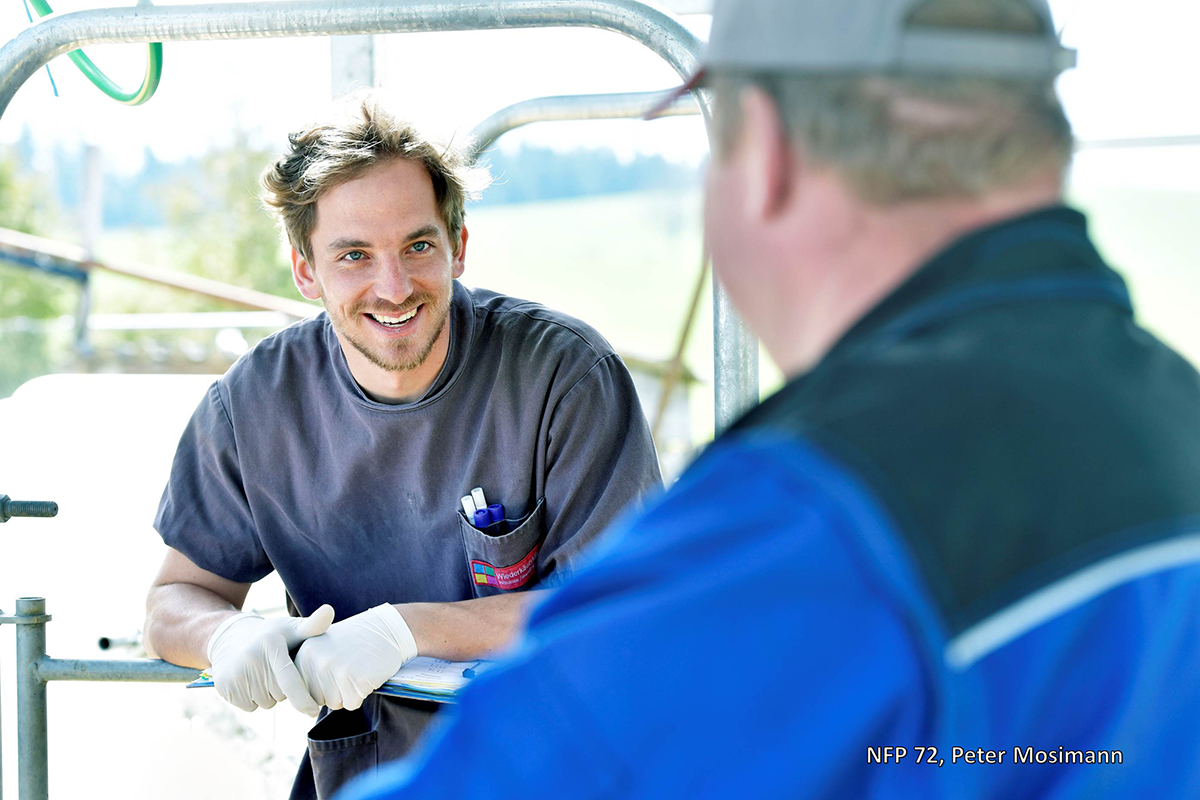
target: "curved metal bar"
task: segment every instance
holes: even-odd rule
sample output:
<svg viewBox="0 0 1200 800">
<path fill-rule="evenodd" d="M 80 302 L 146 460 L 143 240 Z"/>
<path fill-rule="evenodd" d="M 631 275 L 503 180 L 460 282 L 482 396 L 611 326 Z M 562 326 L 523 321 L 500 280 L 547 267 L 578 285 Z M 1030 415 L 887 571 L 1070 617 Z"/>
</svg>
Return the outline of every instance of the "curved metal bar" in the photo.
<svg viewBox="0 0 1200 800">
<path fill-rule="evenodd" d="M 39 69 L 58 55 L 91 44 L 385 33 L 394 32 L 472 30 L 531 27 L 591 27 L 614 31 L 640 42 L 667 61 L 682 78 L 690 75 L 697 65 L 702 42 L 669 13 L 639 0 L 440 0 L 390 0 L 355 0 L 335 5 L 322 1 L 289 0 L 271 3 L 235 3 L 98 9 L 63 14 L 31 26 L 0 49 L 0 118 L 20 86 Z"/>
<path fill-rule="evenodd" d="M 662 102 L 664 92 L 631 92 L 625 93 L 558 96 L 536 98 L 516 103 L 494 113 L 477 125 L 472 132 L 473 145 L 471 158 L 475 158 L 493 145 L 500 136 L 514 129 L 537 122 L 612 119 L 639 119 Z M 662 112 L 662 116 L 701 115 L 701 108 L 694 97 L 684 96 L 675 101 Z"/>
</svg>

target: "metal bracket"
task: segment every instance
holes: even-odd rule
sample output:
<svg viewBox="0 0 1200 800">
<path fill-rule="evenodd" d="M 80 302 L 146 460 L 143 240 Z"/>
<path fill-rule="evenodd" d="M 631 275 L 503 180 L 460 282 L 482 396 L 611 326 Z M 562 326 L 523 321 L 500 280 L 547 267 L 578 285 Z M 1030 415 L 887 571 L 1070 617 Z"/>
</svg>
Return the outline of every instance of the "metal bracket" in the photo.
<svg viewBox="0 0 1200 800">
<path fill-rule="evenodd" d="M 7 624 L 21 625 L 42 624 L 46 623 L 52 620 L 52 615 L 48 614 L 43 614 L 27 616 L 15 615 L 6 615 L 0 609 L 0 625 Z"/>
</svg>

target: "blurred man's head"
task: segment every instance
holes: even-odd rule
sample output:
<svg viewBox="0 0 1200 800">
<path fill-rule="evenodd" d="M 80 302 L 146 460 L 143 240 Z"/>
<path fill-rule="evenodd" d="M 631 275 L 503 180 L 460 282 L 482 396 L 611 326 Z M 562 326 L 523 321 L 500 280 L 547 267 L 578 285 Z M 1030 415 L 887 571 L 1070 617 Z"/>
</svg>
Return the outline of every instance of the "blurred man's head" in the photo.
<svg viewBox="0 0 1200 800">
<path fill-rule="evenodd" d="M 707 229 L 715 267 L 742 312 L 787 373 L 803 372 L 853 320 L 934 250 L 962 231 L 1057 199 L 1072 150 L 1072 135 L 1052 83 L 1070 56 L 1059 47 L 1043 0 L 718 0 L 705 76 L 714 93 L 714 156 L 709 178 Z M 855 271 L 865 259 L 896 273 L 876 286 Z M 845 281 L 858 281 L 859 297 L 846 298 Z M 799 314 L 819 330 L 798 330 L 794 323 Z"/>
</svg>

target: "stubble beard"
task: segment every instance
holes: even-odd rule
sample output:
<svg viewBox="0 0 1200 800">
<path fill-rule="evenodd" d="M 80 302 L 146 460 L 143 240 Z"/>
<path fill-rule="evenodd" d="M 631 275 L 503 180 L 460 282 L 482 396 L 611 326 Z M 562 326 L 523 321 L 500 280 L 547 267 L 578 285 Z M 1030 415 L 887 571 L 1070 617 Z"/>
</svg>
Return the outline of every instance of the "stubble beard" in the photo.
<svg viewBox="0 0 1200 800">
<path fill-rule="evenodd" d="M 397 372 L 413 370 L 420 366 L 427 360 L 447 323 L 452 295 L 452 290 L 445 294 L 444 301 L 440 303 L 431 295 L 422 295 L 408 309 L 424 304 L 423 313 L 430 313 L 434 315 L 433 334 L 425 341 L 407 348 L 398 353 L 383 352 L 351 331 L 345 320 L 337 320 L 335 326 L 346 340 L 361 354 L 373 364 L 386 371 Z M 364 307 L 355 309 L 353 313 L 357 316 L 370 310 Z M 384 313 L 390 316 L 397 312 L 389 310 Z M 335 317 L 330 313 L 331 320 Z"/>
</svg>

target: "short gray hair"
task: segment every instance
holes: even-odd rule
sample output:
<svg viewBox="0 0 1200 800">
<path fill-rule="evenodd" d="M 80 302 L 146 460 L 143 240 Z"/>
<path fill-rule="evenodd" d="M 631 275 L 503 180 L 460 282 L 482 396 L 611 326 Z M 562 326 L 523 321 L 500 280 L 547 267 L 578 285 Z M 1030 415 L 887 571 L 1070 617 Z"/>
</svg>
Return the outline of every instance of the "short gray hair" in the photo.
<svg viewBox="0 0 1200 800">
<path fill-rule="evenodd" d="M 332 120 L 312 124 L 289 135 L 289 148 L 261 177 L 263 203 L 274 213 L 290 244 L 311 262 L 311 236 L 316 224 L 316 203 L 319 198 L 334 187 L 360 176 L 373 166 L 396 158 L 421 163 L 430 175 L 440 213 L 456 254 L 465 220 L 465 203 L 476 198 L 489 181 L 487 170 L 472 165 L 470 158 L 470 141 L 455 145 L 435 141 L 418 130 L 414 125 L 391 114 L 376 95 L 368 90 L 356 93 L 336 106 Z"/>
<path fill-rule="evenodd" d="M 909 200 L 957 196 L 976 196 L 1054 169 L 1062 178 L 1074 147 L 1071 129 L 1051 81 L 1025 81 L 945 76 L 766 74 L 715 74 L 714 89 L 717 97 L 714 140 L 719 153 L 728 152 L 741 127 L 736 98 L 749 85 L 765 90 L 775 101 L 791 141 L 809 157 L 836 170 L 865 201 L 883 205 Z M 1041 20 L 1020 0 L 930 0 L 912 13 L 906 23 L 913 27 L 950 27 L 1021 33 L 1037 32 Z"/>
</svg>

